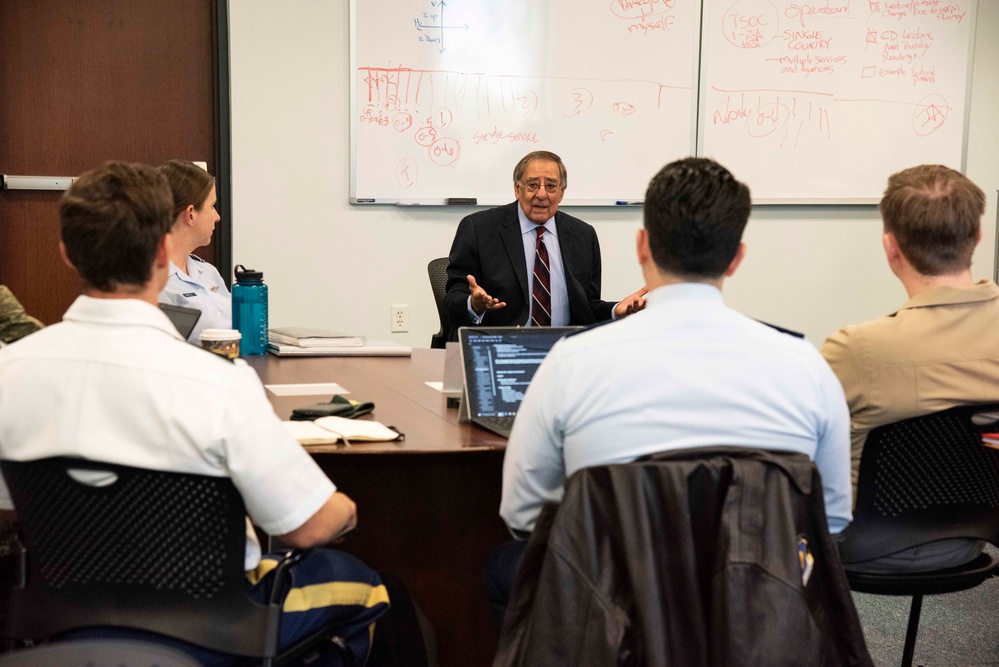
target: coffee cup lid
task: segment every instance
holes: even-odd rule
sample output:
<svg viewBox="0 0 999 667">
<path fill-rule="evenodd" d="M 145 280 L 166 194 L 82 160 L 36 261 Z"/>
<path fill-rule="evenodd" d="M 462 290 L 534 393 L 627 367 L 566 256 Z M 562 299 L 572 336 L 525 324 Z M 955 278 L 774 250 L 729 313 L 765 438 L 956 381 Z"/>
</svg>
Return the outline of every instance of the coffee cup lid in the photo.
<svg viewBox="0 0 999 667">
<path fill-rule="evenodd" d="M 232 329 L 213 329 L 205 329 L 200 332 L 200 340 L 205 341 L 225 341 L 238 340 L 241 338 L 241 334 L 238 330 Z"/>
</svg>

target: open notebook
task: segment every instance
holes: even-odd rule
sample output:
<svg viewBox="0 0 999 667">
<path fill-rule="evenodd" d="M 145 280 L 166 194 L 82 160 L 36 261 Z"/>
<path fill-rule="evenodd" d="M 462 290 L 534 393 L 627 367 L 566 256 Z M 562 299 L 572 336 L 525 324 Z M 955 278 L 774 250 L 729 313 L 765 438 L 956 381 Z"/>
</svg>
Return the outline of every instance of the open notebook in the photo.
<svg viewBox="0 0 999 667">
<path fill-rule="evenodd" d="M 539 366 L 556 341 L 582 327 L 464 327 L 459 330 L 460 351 L 464 378 L 463 412 L 467 411 L 468 421 L 508 438 L 525 391 Z"/>
<path fill-rule="evenodd" d="M 301 445 L 333 444 L 339 441 L 349 446 L 353 442 L 365 442 L 392 441 L 400 438 L 401 434 L 376 421 L 353 419 L 334 416 L 329 416 L 310 421 L 288 421 L 282 422 L 288 431 Z"/>
</svg>

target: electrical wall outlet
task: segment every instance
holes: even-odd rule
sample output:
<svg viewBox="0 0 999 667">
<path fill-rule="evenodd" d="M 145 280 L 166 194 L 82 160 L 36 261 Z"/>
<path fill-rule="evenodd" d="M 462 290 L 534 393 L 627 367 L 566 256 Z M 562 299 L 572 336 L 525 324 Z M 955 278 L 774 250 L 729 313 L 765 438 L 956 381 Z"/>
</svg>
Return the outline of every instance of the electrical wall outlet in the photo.
<svg viewBox="0 0 999 667">
<path fill-rule="evenodd" d="M 408 332 L 408 305 L 391 305 L 391 325 L 390 329 L 392 333 Z"/>
</svg>

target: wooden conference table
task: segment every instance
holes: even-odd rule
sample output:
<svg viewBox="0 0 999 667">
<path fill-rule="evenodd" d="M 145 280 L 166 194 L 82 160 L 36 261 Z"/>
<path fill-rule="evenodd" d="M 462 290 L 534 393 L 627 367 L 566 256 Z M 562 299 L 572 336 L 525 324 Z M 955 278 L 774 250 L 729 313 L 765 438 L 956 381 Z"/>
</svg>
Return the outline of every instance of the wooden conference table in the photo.
<svg viewBox="0 0 999 667">
<path fill-rule="evenodd" d="M 406 434 L 403 442 L 310 446 L 309 451 L 338 487 L 357 502 L 359 526 L 339 548 L 356 555 L 373 568 L 394 575 L 405 583 L 435 629 L 441 666 L 465 667 L 491 664 L 498 634 L 484 592 L 481 570 L 489 551 L 510 537 L 498 515 L 504 439 L 466 423 L 458 423 L 458 409 L 447 408 L 445 395 L 424 383 L 443 378 L 444 350 L 414 350 L 412 357 L 341 357 L 279 358 L 269 355 L 245 358 L 265 384 L 286 384 L 336 382 L 350 392 L 349 398 L 375 403 L 371 417 Z M 267 393 L 278 416 L 287 420 L 293 408 L 330 399 L 316 396 L 280 397 Z"/>
</svg>

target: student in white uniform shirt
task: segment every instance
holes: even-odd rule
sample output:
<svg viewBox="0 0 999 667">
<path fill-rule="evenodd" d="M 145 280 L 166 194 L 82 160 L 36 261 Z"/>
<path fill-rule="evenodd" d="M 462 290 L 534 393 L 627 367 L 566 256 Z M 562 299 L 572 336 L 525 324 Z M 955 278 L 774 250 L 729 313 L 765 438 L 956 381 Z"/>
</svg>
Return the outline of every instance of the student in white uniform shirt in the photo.
<svg viewBox="0 0 999 667">
<path fill-rule="evenodd" d="M 172 160 L 160 166 L 159 170 L 167 179 L 172 190 L 174 205 L 174 222 L 171 232 L 172 249 L 170 255 L 170 271 L 167 285 L 159 295 L 159 302 L 201 310 L 202 315 L 188 338 L 190 342 L 197 344 L 202 330 L 208 328 L 232 328 L 231 296 L 222 277 L 214 266 L 192 254 L 195 249 L 209 244 L 215 227 L 220 217 L 215 209 L 216 195 L 214 178 L 203 169 L 188 161 Z"/>
<path fill-rule="evenodd" d="M 388 611 L 388 592 L 379 575 L 351 555 L 322 546 L 347 534 L 357 525 L 356 504 L 339 490 L 303 448 L 290 437 L 268 403 L 258 377 L 241 359 L 231 362 L 182 342 L 176 330 L 154 304 L 168 278 L 172 197 L 166 180 L 151 166 L 109 162 L 76 178 L 60 204 L 60 252 L 81 277 L 82 293 L 59 322 L 0 350 L 0 458 L 23 462 L 53 456 L 69 456 L 152 469 L 232 478 L 254 523 L 290 547 L 311 549 L 292 569 L 291 588 L 278 594 L 282 607 L 279 646 L 286 647 L 331 622 L 357 664 L 362 664 L 371 646 L 371 625 Z M 262 554 L 255 532 L 249 529 L 245 548 L 246 594 L 261 603 L 269 594 L 275 557 Z M 226 656 L 175 640 L 156 638 L 194 656 L 200 664 L 231 664 Z M 0 509 L 12 509 L 12 500 L 0 475 Z M 134 632 L 111 629 L 111 637 L 136 636 Z"/>
</svg>

